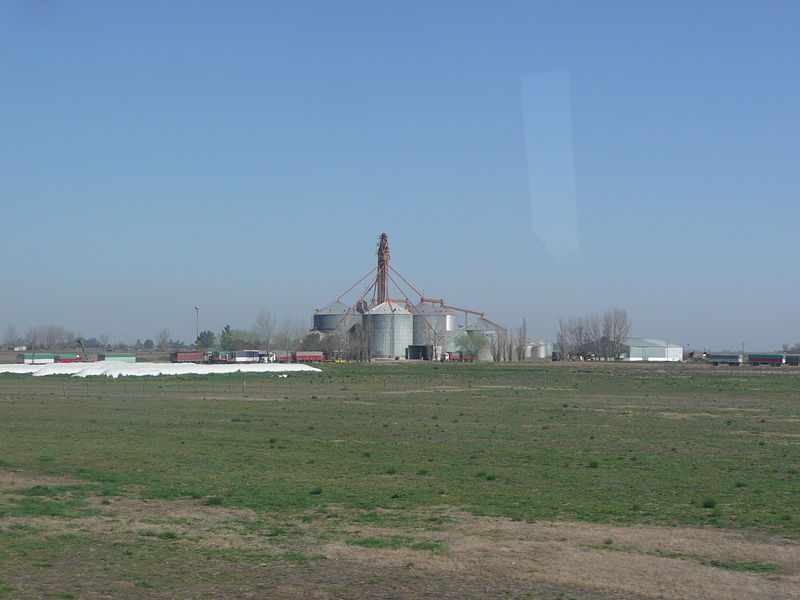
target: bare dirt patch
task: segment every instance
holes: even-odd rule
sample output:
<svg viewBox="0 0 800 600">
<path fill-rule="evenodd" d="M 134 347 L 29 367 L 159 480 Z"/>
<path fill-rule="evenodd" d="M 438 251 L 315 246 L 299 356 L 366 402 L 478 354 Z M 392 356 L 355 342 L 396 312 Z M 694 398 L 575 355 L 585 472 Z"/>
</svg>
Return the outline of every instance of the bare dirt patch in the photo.
<svg viewBox="0 0 800 600">
<path fill-rule="evenodd" d="M 83 484 L 87 482 L 72 478 L 59 476 L 53 476 L 17 470 L 0 470 L 0 493 L 17 489 L 24 489 L 39 486 L 58 486 Z"/>
<path fill-rule="evenodd" d="M 356 512 L 330 505 L 335 517 L 319 513 L 291 516 L 265 515 L 246 509 L 205 505 L 202 499 L 152 500 L 132 494 L 88 499 L 102 514 L 76 518 L 36 517 L 7 517 L 0 520 L 0 531 L 29 528 L 32 541 L 79 533 L 103 548 L 132 547 L 133 555 L 117 555 L 109 549 L 102 570 L 91 570 L 97 590 L 117 587 L 126 592 L 120 597 L 337 598 L 413 598 L 423 596 L 446 598 L 509 598 L 526 594 L 556 597 L 563 593 L 583 599 L 636 599 L 657 598 L 695 600 L 746 598 L 795 599 L 800 591 L 800 543 L 759 532 L 684 527 L 618 526 L 591 523 L 523 522 L 476 516 L 443 508 L 382 514 L 408 521 L 404 528 L 359 523 Z M 30 581 L 46 588 L 49 581 L 73 581 L 74 558 L 65 557 L 53 563 L 42 580 L 18 566 L 2 575 L 10 586 L 31 591 Z M 137 544 L 158 540 L 171 545 L 170 553 L 181 557 L 181 583 L 166 588 L 157 583 L 169 574 L 165 564 L 148 562 L 149 550 L 137 558 Z M 71 485 L 79 481 L 5 470 L 0 473 L 0 494 L 9 497 L 15 489 L 44 485 Z M 422 525 L 432 516 L 440 517 L 433 526 Z M 379 541 L 371 546 L 357 543 L 365 538 Z M 401 538 L 409 541 L 393 547 L 389 542 Z M 159 585 L 159 594 L 140 585 Z M 127 572 L 141 573 L 131 580 Z M 128 578 L 122 586 L 115 580 Z"/>
</svg>

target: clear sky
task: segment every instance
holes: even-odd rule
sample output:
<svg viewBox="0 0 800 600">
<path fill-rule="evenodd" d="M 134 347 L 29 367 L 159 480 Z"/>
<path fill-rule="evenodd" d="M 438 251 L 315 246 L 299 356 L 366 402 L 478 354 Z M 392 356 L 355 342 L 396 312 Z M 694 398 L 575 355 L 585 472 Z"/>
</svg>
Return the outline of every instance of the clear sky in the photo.
<svg viewBox="0 0 800 600">
<path fill-rule="evenodd" d="M 794 2 L 559 2 L 141 1 L 75 2 L 11 0 L 0 5 L 0 199 L 2 206 L 0 328 L 55 324 L 92 336 L 105 332 L 114 341 L 153 338 L 162 327 L 188 343 L 195 337 L 195 304 L 201 307 L 201 328 L 250 327 L 261 307 L 278 316 L 311 318 L 312 309 L 328 303 L 374 265 L 377 236 L 389 232 L 394 266 L 427 294 L 482 311 L 498 323 L 516 327 L 525 315 L 532 338 L 553 339 L 558 319 L 623 307 L 633 319 L 633 334 L 700 348 L 767 350 L 800 341 L 798 254 L 800 115 L 798 111 L 800 3 Z M 550 137 L 531 135 L 531 123 L 559 123 L 552 142 L 563 169 L 550 182 L 572 199 L 577 253 L 567 254 L 543 239 L 542 193 L 536 158 Z M 552 73 L 561 84 L 549 101 L 530 94 L 530 82 Z"/>
</svg>

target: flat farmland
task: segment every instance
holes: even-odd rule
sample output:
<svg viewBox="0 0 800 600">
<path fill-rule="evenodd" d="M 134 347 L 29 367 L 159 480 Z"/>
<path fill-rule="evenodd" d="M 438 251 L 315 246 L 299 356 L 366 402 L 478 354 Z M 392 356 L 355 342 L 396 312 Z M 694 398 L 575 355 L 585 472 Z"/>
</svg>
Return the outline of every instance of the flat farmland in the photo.
<svg viewBox="0 0 800 600">
<path fill-rule="evenodd" d="M 66 377 L 0 376 L 0 598 L 417 598 L 665 598 L 797 597 L 800 592 L 800 410 L 800 369 L 712 368 L 688 365 L 516 364 L 407 364 L 325 365 L 322 372 L 281 378 L 264 374 L 78 380 Z"/>
</svg>

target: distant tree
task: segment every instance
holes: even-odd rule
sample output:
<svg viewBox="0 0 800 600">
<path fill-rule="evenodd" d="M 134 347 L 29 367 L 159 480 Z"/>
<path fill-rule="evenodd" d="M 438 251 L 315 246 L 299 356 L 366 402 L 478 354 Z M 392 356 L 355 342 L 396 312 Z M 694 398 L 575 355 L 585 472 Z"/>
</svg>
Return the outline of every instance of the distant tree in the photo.
<svg viewBox="0 0 800 600">
<path fill-rule="evenodd" d="M 258 345 L 258 341 L 255 334 L 245 330 L 237 329 L 233 329 L 227 324 L 220 335 L 219 343 L 222 349 L 227 350 L 238 350 L 252 348 Z"/>
<path fill-rule="evenodd" d="M 288 319 L 284 319 L 278 328 L 275 337 L 274 346 L 281 350 L 293 351 L 298 349 L 300 342 L 304 337 L 307 330 L 298 319 L 292 320 Z"/>
<path fill-rule="evenodd" d="M 370 356 L 370 337 L 368 328 L 360 324 L 355 324 L 346 334 L 339 332 L 333 335 L 343 337 L 341 346 L 346 357 L 361 362 L 369 360 Z M 327 343 L 331 336 L 325 339 Z M 332 338 L 331 343 L 335 343 Z"/>
<path fill-rule="evenodd" d="M 4 331 L 3 341 L 3 345 L 8 348 L 12 348 L 18 345 L 18 335 L 16 330 L 14 326 L 10 325 Z"/>
<path fill-rule="evenodd" d="M 510 358 L 509 345 L 510 340 L 506 329 L 500 329 L 502 330 L 495 331 L 493 335 L 487 339 L 492 357 L 495 362 L 504 361 L 508 360 Z"/>
<path fill-rule="evenodd" d="M 170 339 L 169 335 L 170 333 L 168 329 L 164 328 L 158 332 L 157 337 L 158 343 L 158 347 L 160 350 L 164 350 L 168 348 Z"/>
<path fill-rule="evenodd" d="M 519 361 L 524 361 L 528 342 L 527 323 L 524 317 L 521 325 L 518 329 L 515 344 L 516 359 Z"/>
<path fill-rule="evenodd" d="M 631 326 L 631 322 L 625 310 L 615 308 L 604 312 L 602 323 L 603 335 L 607 342 L 607 345 L 610 349 L 612 356 L 606 358 L 611 358 L 614 360 L 619 360 L 621 354 L 623 341 L 629 336 Z"/>
<path fill-rule="evenodd" d="M 276 320 L 267 309 L 262 309 L 257 315 L 253 331 L 256 335 L 261 346 L 268 352 L 269 352 L 275 334 L 276 324 Z"/>
<path fill-rule="evenodd" d="M 101 347 L 105 348 L 108 345 L 109 341 L 109 337 L 106 333 L 102 333 L 97 336 L 97 338 L 101 346 Z"/>
<path fill-rule="evenodd" d="M 152 339 L 147 339 L 142 345 L 144 349 L 149 350 L 153 350 L 151 349 L 155 348 L 155 344 Z"/>
<path fill-rule="evenodd" d="M 25 336 L 26 344 L 31 351 L 39 348 L 40 339 L 40 335 L 39 328 L 35 327 L 28 327 L 27 331 Z"/>
<path fill-rule="evenodd" d="M 478 360 L 479 353 L 490 345 L 490 341 L 485 336 L 479 335 L 471 335 L 464 333 L 455 338 L 455 345 L 465 353 L 473 357 L 474 360 Z"/>
<path fill-rule="evenodd" d="M 315 334 L 308 334 L 302 338 L 299 345 L 301 349 L 306 350 L 324 350 L 323 346 L 322 341 L 320 336 Z"/>
<path fill-rule="evenodd" d="M 214 348 L 216 340 L 216 336 L 213 331 L 205 330 L 200 333 L 195 342 L 195 348 L 203 349 Z"/>
<path fill-rule="evenodd" d="M 558 346 L 558 350 L 561 354 L 561 360 L 566 360 L 572 352 L 572 338 L 570 331 L 569 321 L 566 321 L 562 318 L 558 318 L 558 331 L 556 334 L 556 345 Z"/>
</svg>

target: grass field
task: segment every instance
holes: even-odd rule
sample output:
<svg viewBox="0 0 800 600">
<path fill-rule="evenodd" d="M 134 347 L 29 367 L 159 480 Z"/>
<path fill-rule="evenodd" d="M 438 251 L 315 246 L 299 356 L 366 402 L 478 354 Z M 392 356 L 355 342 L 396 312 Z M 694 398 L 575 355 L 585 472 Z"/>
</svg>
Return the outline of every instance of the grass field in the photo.
<svg viewBox="0 0 800 600">
<path fill-rule="evenodd" d="M 234 597 L 308 597 L 309 585 L 325 597 L 514 597 L 547 598 L 656 597 L 665 591 L 646 583 L 621 583 L 626 567 L 639 560 L 671 582 L 670 569 L 706 582 L 698 597 L 725 597 L 725 590 L 776 584 L 772 597 L 798 590 L 799 552 L 800 371 L 641 365 L 512 365 L 386 364 L 325 366 L 323 373 L 281 378 L 261 375 L 77 380 L 59 377 L 0 376 L 0 543 L 0 597 Z M 546 574 L 533 565 L 514 576 L 498 556 L 499 547 L 519 554 L 517 562 L 557 565 Z M 597 571 L 595 584 L 564 567 L 583 562 Z M 285 587 L 255 592 L 265 573 Z M 92 573 L 78 582 L 72 572 Z M 688 590 L 669 597 L 694 597 Z M 493 596 L 483 590 L 493 580 Z"/>
</svg>

